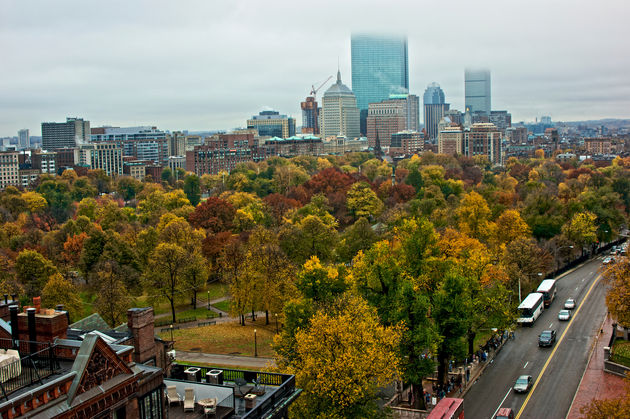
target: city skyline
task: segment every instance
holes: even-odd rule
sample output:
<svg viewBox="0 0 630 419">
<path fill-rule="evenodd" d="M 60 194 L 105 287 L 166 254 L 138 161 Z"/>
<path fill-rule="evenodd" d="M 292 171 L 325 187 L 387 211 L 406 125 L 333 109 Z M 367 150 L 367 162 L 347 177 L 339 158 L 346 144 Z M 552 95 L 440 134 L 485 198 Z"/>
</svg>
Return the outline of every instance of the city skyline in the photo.
<svg viewBox="0 0 630 419">
<path fill-rule="evenodd" d="M 187 7 L 161 2 L 86 4 L 75 1 L 36 4 L 8 1 L 3 6 L 0 42 L 4 64 L 0 70 L 0 136 L 16 136 L 19 129 L 28 128 L 32 136 L 39 136 L 42 121 L 60 121 L 71 114 L 91 121 L 93 126 L 109 125 L 124 126 L 156 125 L 165 130 L 222 130 L 245 126 L 247 118 L 263 109 L 272 109 L 300 120 L 300 104 L 312 86 L 337 72 L 337 63 L 350 82 L 350 39 L 353 32 L 384 34 L 406 33 L 408 41 L 410 93 L 420 95 L 431 81 L 441 85 L 452 108 L 464 111 L 464 68 L 484 67 L 492 72 L 492 108 L 509 110 L 515 122 L 550 115 L 555 120 L 573 120 L 630 117 L 630 77 L 625 70 L 630 58 L 618 53 L 630 31 L 622 21 L 629 6 L 617 0 L 598 5 L 587 1 L 546 3 L 539 0 L 509 7 L 499 2 L 456 3 L 450 10 L 404 2 L 386 9 L 377 2 L 360 3 L 370 12 L 366 18 L 356 19 L 357 4 L 325 2 L 315 12 L 307 14 L 287 7 L 288 2 L 275 2 L 264 8 L 241 1 L 223 4 L 187 3 Z M 492 11 L 493 26 L 475 23 Z M 513 22 L 530 22 L 520 29 Z M 273 13 L 280 7 L 287 13 Z"/>
</svg>

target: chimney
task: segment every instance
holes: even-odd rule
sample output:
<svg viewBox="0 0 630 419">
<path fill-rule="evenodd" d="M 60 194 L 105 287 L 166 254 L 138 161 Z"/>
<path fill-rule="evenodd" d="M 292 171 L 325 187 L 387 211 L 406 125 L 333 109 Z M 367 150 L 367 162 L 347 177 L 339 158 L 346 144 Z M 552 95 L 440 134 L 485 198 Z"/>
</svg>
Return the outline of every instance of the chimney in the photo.
<svg viewBox="0 0 630 419">
<path fill-rule="evenodd" d="M 12 347 L 17 349 L 18 345 L 17 343 L 19 340 L 18 316 L 18 306 L 14 304 L 14 305 L 9 306 L 11 326 L 11 333 L 13 342 Z"/>
<path fill-rule="evenodd" d="M 11 294 L 12 300 L 15 303 L 19 302 L 17 300 L 17 294 Z"/>
<path fill-rule="evenodd" d="M 37 348 L 36 337 L 37 339 L 36 330 L 36 321 L 35 317 L 37 309 L 32 307 L 27 309 L 28 325 L 28 333 L 30 344 L 30 354 L 37 352 Z"/>
<path fill-rule="evenodd" d="M 152 306 L 145 308 L 132 308 L 127 311 L 128 321 L 128 330 L 132 333 L 134 350 L 134 361 L 138 363 L 144 363 L 152 359 L 157 360 L 157 350 L 155 342 L 154 329 L 154 315 Z"/>
<path fill-rule="evenodd" d="M 3 294 L 4 296 L 4 300 L 5 304 L 8 304 L 8 294 Z"/>
<path fill-rule="evenodd" d="M 39 297 L 33 297 L 33 305 L 36 309 L 36 311 L 38 314 L 41 310 L 41 296 L 37 296 Z"/>
</svg>

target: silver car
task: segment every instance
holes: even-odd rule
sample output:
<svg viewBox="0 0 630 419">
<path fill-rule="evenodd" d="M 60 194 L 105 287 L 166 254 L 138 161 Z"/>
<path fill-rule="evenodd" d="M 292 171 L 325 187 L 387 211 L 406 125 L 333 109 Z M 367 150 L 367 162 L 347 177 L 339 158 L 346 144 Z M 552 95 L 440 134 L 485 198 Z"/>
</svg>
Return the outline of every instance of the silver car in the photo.
<svg viewBox="0 0 630 419">
<path fill-rule="evenodd" d="M 571 316 L 571 312 L 572 311 L 564 309 L 566 310 L 561 310 L 558 315 L 558 320 L 562 321 L 566 321 L 570 320 Z"/>
<path fill-rule="evenodd" d="M 520 376 L 519 376 L 515 383 L 514 388 L 515 392 L 521 393 L 525 393 L 528 392 L 532 384 L 532 377 L 528 375 L 522 375 Z"/>
<path fill-rule="evenodd" d="M 575 300 L 572 298 L 570 298 L 565 301 L 564 308 L 567 309 L 571 310 L 575 308 L 576 304 Z"/>
</svg>

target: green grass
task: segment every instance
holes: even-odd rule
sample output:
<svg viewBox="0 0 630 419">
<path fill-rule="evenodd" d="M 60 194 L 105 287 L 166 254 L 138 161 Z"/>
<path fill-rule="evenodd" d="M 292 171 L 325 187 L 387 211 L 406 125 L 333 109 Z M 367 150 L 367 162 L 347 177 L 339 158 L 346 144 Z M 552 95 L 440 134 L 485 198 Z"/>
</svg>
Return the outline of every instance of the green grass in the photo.
<svg viewBox="0 0 630 419">
<path fill-rule="evenodd" d="M 94 308 L 93 304 L 96 297 L 96 295 L 82 290 L 79 294 L 80 299 L 82 303 L 83 308 L 83 312 L 80 318 L 84 318 L 94 313 Z"/>
<path fill-rule="evenodd" d="M 617 340 L 613 347 L 613 361 L 626 366 L 630 368 L 630 342 L 622 340 Z"/>
<path fill-rule="evenodd" d="M 210 300 L 220 298 L 229 295 L 229 289 L 227 284 L 224 284 L 217 281 L 212 283 L 208 284 L 207 289 L 203 291 L 205 291 L 205 295 L 201 293 L 204 298 L 207 298 L 209 291 Z"/>
<path fill-rule="evenodd" d="M 253 367 L 249 366 L 236 365 L 218 364 L 212 364 L 201 362 L 193 362 L 181 360 L 175 360 L 176 363 L 182 365 L 199 366 L 215 368 L 222 369 L 245 370 L 250 371 L 255 370 Z"/>
<path fill-rule="evenodd" d="M 225 300 L 212 305 L 214 307 L 220 310 L 225 312 L 229 312 L 231 301 L 229 300 Z"/>
<path fill-rule="evenodd" d="M 201 308 L 191 309 L 176 312 L 176 318 L 180 318 L 197 317 L 197 320 L 201 320 L 206 318 L 207 316 L 214 317 L 212 318 L 219 316 L 214 312 L 204 307 Z"/>
</svg>

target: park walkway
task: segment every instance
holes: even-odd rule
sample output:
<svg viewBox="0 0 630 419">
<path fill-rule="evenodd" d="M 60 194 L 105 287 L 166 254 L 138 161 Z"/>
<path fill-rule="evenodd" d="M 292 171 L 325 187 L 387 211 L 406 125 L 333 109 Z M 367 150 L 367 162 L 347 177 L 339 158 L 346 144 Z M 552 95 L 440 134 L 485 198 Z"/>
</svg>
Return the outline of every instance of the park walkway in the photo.
<svg viewBox="0 0 630 419">
<path fill-rule="evenodd" d="M 176 351 L 176 359 L 179 361 L 184 361 L 192 363 L 201 363 L 205 364 L 227 366 L 251 368 L 259 370 L 271 366 L 275 366 L 275 362 L 273 358 L 255 357 L 228 355 L 204 353 L 196 352 Z"/>
</svg>

